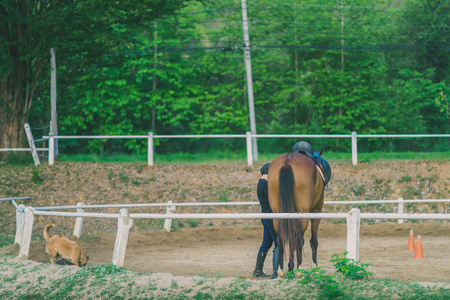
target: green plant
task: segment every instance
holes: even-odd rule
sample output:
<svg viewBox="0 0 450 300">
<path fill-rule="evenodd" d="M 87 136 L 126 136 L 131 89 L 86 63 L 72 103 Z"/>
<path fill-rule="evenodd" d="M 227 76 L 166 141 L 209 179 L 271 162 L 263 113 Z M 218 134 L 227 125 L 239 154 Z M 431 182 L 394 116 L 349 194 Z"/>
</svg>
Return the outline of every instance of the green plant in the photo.
<svg viewBox="0 0 450 300">
<path fill-rule="evenodd" d="M 358 185 L 360 186 L 355 186 L 351 188 L 351 190 L 354 194 L 358 196 L 364 194 L 365 190 L 365 189 L 364 185 Z"/>
<path fill-rule="evenodd" d="M 126 175 L 121 172 L 119 174 L 120 179 L 126 183 L 130 180 L 129 176 Z"/>
<path fill-rule="evenodd" d="M 171 288 L 173 288 L 177 289 L 178 287 L 178 285 L 176 281 L 174 280 L 172 280 L 171 284 Z"/>
<path fill-rule="evenodd" d="M 381 184 L 383 181 L 383 179 L 377 178 L 376 175 L 373 174 L 372 176 L 375 184 Z"/>
<path fill-rule="evenodd" d="M 42 183 L 41 172 L 39 169 L 36 168 L 31 171 L 31 181 L 38 185 L 40 185 Z"/>
<path fill-rule="evenodd" d="M 197 220 L 189 219 L 187 221 L 190 226 L 194 228 L 194 227 L 198 227 L 199 223 Z"/>
<path fill-rule="evenodd" d="M 6 246 L 10 245 L 14 243 L 15 238 L 14 236 L 6 235 L 0 235 L 0 248 L 2 248 Z"/>
<path fill-rule="evenodd" d="M 325 275 L 326 271 L 320 267 L 308 269 L 294 269 L 296 270 L 286 272 L 286 276 L 288 279 L 292 279 L 296 277 L 295 273 L 301 273 L 301 278 L 299 282 L 304 285 L 311 284 L 315 285 L 319 289 L 318 293 L 321 298 L 330 299 L 342 296 L 343 293 L 335 279 L 335 277 L 330 275 Z"/>
<path fill-rule="evenodd" d="M 28 165 L 33 163 L 33 160 L 31 155 L 27 154 L 26 155 L 22 154 L 17 154 L 13 152 L 10 152 L 3 160 L 3 162 L 7 165 Z"/>
<path fill-rule="evenodd" d="M 371 265 L 369 264 L 361 264 L 359 260 L 357 261 L 347 258 L 346 256 L 348 252 L 346 251 L 341 258 L 338 254 L 332 255 L 333 260 L 332 258 L 329 262 L 333 262 L 337 273 L 343 274 L 346 278 L 359 280 L 367 278 L 374 273 L 368 272 L 365 268 Z"/>
<path fill-rule="evenodd" d="M 112 182 L 112 186 L 115 187 L 116 187 L 115 182 L 116 178 L 112 175 L 114 175 L 113 171 L 109 171 L 108 173 L 108 177 L 111 182 Z"/>
<path fill-rule="evenodd" d="M 222 190 L 220 195 L 219 197 L 219 201 L 222 202 L 228 202 L 228 199 L 226 195 L 226 191 L 224 190 Z"/>
<path fill-rule="evenodd" d="M 409 176 L 402 176 L 402 178 L 398 180 L 398 183 L 409 182 L 413 179 Z"/>
</svg>

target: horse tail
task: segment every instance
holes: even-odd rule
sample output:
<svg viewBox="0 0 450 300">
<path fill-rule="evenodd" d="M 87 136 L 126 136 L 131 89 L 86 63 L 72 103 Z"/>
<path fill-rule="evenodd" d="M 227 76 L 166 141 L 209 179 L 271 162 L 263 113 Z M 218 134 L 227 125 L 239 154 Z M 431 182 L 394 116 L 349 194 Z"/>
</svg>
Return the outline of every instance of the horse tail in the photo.
<svg viewBox="0 0 450 300">
<path fill-rule="evenodd" d="M 299 242 L 302 238 L 301 233 L 301 223 L 296 219 L 281 219 L 279 225 L 279 230 L 277 242 L 278 247 L 281 247 L 282 253 L 286 253 L 285 248 L 287 243 L 289 246 L 289 260 L 290 264 L 293 264 L 294 253 L 296 253 L 298 258 L 301 250 L 299 246 Z M 296 212 L 294 191 L 295 187 L 295 179 L 291 165 L 287 164 L 281 167 L 279 175 L 279 185 L 280 207 L 280 213 L 289 213 Z M 283 260 L 280 256 L 280 267 L 283 268 Z"/>
</svg>

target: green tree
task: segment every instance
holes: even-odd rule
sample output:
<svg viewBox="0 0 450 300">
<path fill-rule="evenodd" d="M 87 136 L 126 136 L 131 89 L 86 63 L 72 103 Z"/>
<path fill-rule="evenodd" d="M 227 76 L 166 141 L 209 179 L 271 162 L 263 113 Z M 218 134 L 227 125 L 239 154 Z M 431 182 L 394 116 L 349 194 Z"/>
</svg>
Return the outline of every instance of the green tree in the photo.
<svg viewBox="0 0 450 300">
<path fill-rule="evenodd" d="M 156 17 L 171 13 L 177 8 L 183 5 L 184 1 L 168 1 L 156 0 L 111 2 L 102 0 L 88 1 L 56 0 L 34 0 L 26 1 L 0 0 L 0 56 L 2 63 L 0 67 L 0 129 L 2 133 L 0 141 L 0 147 L 20 147 L 25 143 L 23 126 L 28 119 L 37 87 L 40 82 L 44 82 L 42 72 L 49 61 L 49 48 L 55 48 L 60 60 L 64 62 L 66 57 L 77 58 L 78 68 L 74 69 L 74 76 L 86 72 L 85 67 L 91 65 L 100 58 L 102 54 L 111 52 L 115 48 L 125 45 L 129 42 L 124 35 L 118 34 L 122 28 L 142 28 L 148 19 L 152 20 Z"/>
</svg>

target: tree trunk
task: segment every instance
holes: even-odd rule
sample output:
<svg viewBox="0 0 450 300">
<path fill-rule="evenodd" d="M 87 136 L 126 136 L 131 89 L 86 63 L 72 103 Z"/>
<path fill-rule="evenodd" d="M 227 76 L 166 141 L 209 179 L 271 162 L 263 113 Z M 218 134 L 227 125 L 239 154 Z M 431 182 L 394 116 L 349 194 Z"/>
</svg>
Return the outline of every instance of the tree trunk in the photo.
<svg viewBox="0 0 450 300">
<path fill-rule="evenodd" d="M 2 102 L 2 107 L 0 110 L 0 133 L 1 131 L 0 140 L 0 148 L 18 148 L 27 147 L 26 137 L 25 133 L 24 128 L 25 121 L 23 117 L 20 113 L 7 112 L 11 107 L 13 105 L 4 105 Z"/>
<path fill-rule="evenodd" d="M 0 17 L 3 17 L 6 22 L 2 22 L 0 30 L 5 41 L 2 51 L 9 57 L 4 61 L 2 70 L 3 74 L 0 78 L 0 148 L 23 148 L 28 147 L 24 126 L 27 121 L 38 77 L 44 65 L 45 53 L 45 43 L 39 45 L 40 34 L 37 30 L 33 30 L 31 23 L 28 19 L 32 12 L 33 4 L 23 1 L 9 1 L 6 8 L 4 5 L 0 11 Z M 12 18 L 12 12 L 20 17 Z M 29 53 L 33 53 L 33 55 L 26 55 Z"/>
<path fill-rule="evenodd" d="M 26 87 L 30 86 L 30 82 L 18 82 L 14 88 L 7 88 L 5 83 L 9 80 L 5 82 L 0 82 L 0 101 L 1 105 L 0 110 L 0 148 L 28 148 L 28 143 L 24 129 L 24 125 L 28 120 L 28 114 L 31 104 L 34 91 L 34 87 L 30 89 Z"/>
</svg>

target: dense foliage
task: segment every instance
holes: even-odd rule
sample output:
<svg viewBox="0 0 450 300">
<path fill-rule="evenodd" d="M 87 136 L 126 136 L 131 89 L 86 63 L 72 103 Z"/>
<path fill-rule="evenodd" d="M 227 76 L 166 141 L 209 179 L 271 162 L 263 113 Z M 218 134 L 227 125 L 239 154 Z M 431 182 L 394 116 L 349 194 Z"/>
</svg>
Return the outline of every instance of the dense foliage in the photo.
<svg viewBox="0 0 450 300">
<path fill-rule="evenodd" d="M 450 0 L 369 1 L 365 0 L 343 1 L 322 0 L 277 2 L 262 0 L 247 2 L 257 132 L 279 134 L 348 134 L 355 130 L 359 134 L 450 133 L 448 101 L 450 73 L 449 48 Z M 247 93 L 246 72 L 244 63 L 241 1 L 218 0 L 214 1 L 187 1 L 166 13 L 154 14 L 144 19 L 131 18 L 136 10 L 124 12 L 119 8 L 109 16 L 93 4 L 81 10 L 86 12 L 76 19 L 80 28 L 88 26 L 94 38 L 86 40 L 75 31 L 51 46 L 56 48 L 58 72 L 58 110 L 60 135 L 145 135 L 150 131 L 156 134 L 243 134 L 250 129 Z M 168 139 L 157 139 L 156 152 L 199 152 L 214 149 L 230 151 L 246 147 L 242 139 Z M 358 146 L 362 151 L 388 150 L 405 151 L 442 151 L 450 146 L 450 139 L 392 139 L 360 140 Z M 66 152 L 146 152 L 146 140 L 66 140 L 59 145 Z M 49 124 L 49 71 L 39 81 L 30 115 L 31 125 Z M 296 141 L 287 139 L 259 139 L 259 150 L 282 152 Z M 316 139 L 313 146 L 339 151 L 348 151 L 350 141 L 342 139 Z M 127 17 L 128 23 L 120 18 L 123 12 Z"/>
</svg>

